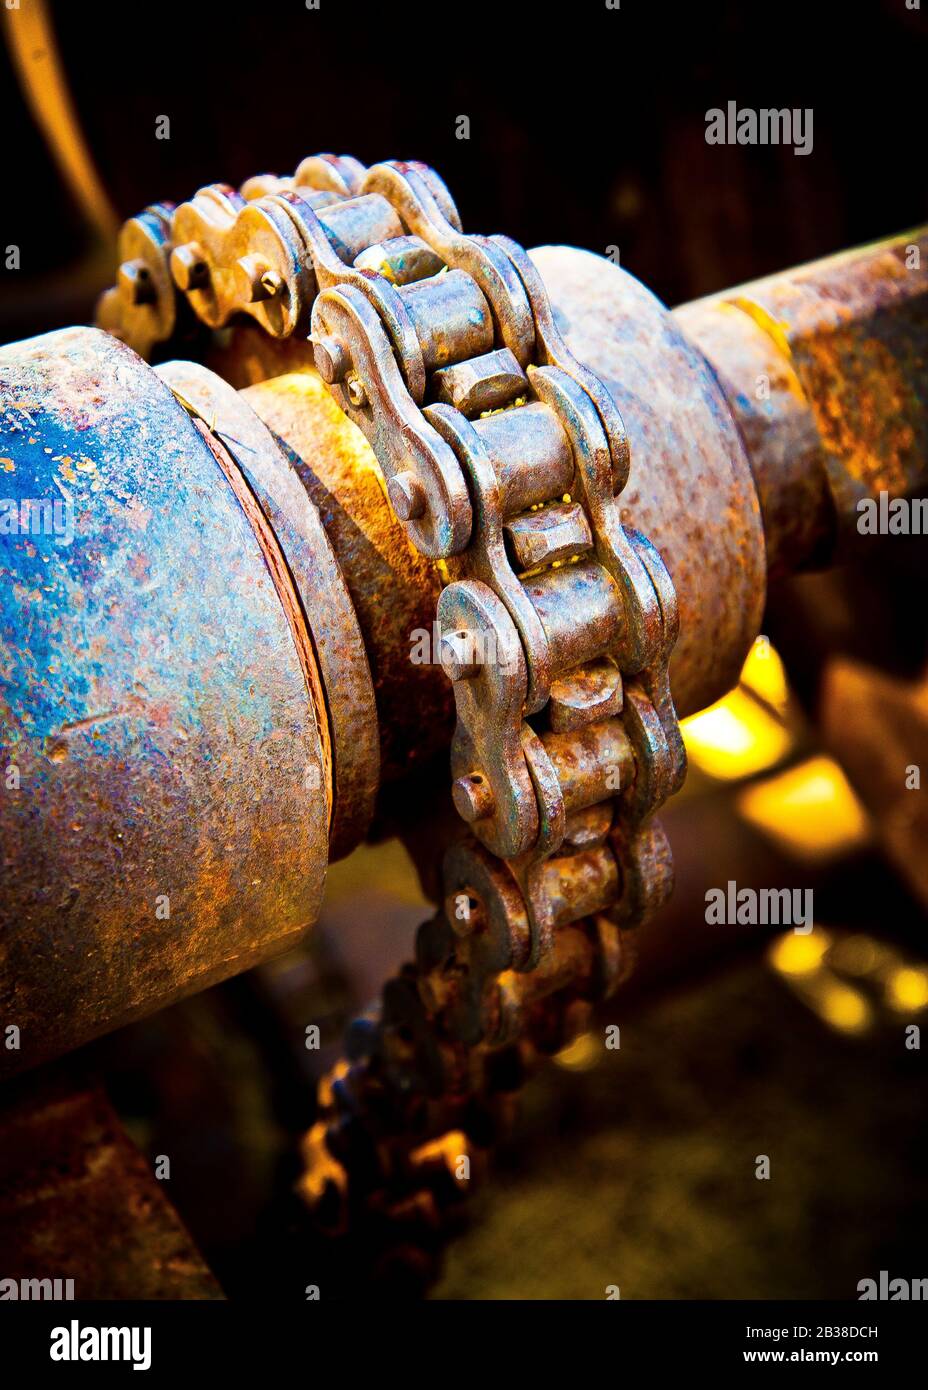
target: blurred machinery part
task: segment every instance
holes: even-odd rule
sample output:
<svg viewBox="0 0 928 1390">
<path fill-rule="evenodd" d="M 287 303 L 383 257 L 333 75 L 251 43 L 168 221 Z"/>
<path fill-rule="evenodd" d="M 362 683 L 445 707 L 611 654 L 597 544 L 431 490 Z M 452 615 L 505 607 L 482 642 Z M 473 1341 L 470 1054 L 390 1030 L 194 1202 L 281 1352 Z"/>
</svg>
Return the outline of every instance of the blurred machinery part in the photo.
<svg viewBox="0 0 928 1390">
<path fill-rule="evenodd" d="M 928 864 L 924 851 L 927 828 L 924 796 L 919 795 L 928 766 L 928 677 L 906 682 L 849 659 L 834 658 L 826 670 L 821 709 L 824 736 L 847 771 L 872 815 L 887 854 L 902 877 L 928 908 Z"/>
<path fill-rule="evenodd" d="M 4 6 L 5 35 L 24 94 L 57 164 L 63 179 L 91 228 L 104 243 L 111 244 L 118 228 L 118 218 L 85 142 L 76 114 L 56 42 L 54 30 L 46 0 L 32 0 L 28 5 L 8 5 Z"/>
<path fill-rule="evenodd" d="M 73 1280 L 71 1299 L 216 1299 L 223 1295 L 148 1164 L 129 1139 L 100 1086 L 66 1084 L 60 1079 L 44 1082 L 32 1094 L 5 1101 L 0 1113 L 0 1259 L 4 1280 Z M 22 1293 L 21 1297 L 52 1297 L 51 1293 Z"/>
</svg>

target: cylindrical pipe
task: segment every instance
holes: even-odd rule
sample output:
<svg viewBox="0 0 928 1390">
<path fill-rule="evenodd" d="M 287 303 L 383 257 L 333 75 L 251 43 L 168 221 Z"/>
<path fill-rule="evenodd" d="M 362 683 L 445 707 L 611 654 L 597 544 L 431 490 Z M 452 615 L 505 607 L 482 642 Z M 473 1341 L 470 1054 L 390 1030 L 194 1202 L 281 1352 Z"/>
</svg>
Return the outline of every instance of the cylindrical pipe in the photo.
<svg viewBox="0 0 928 1390">
<path fill-rule="evenodd" d="M 856 533 L 859 501 L 884 492 L 895 498 L 925 487 L 928 454 L 928 229 L 924 228 L 747 284 L 675 310 L 674 319 L 712 365 L 746 445 L 761 504 L 771 576 L 828 564 L 847 551 Z"/>
<path fill-rule="evenodd" d="M 210 445 L 177 401 L 135 355 L 102 333 L 70 330 L 3 350 L 5 407 L 0 448 L 4 501 L 3 665 L 0 669 L 4 749 L 0 828 L 5 859 L 0 1024 L 18 1029 L 20 1048 L 0 1050 L 3 1065 L 25 1066 L 236 971 L 289 943 L 315 916 L 322 887 L 333 776 L 325 750 L 332 723 L 305 670 L 306 645 L 292 627 L 306 615 L 307 556 L 295 551 L 280 516 L 300 532 L 297 499 L 277 496 L 266 531 L 251 508 L 249 470 Z M 900 242 L 835 259 L 671 315 L 633 279 L 603 259 L 562 247 L 534 252 L 568 345 L 603 378 L 623 412 L 633 455 L 622 520 L 643 530 L 661 551 L 676 586 L 682 627 L 670 674 L 682 714 L 715 700 L 733 682 L 759 625 L 768 556 L 784 569 L 828 552 L 836 519 L 851 519 L 860 489 L 910 490 L 925 482 L 925 276 L 915 256 L 903 279 Z M 356 612 L 360 637 L 343 660 L 370 664 L 381 735 L 381 778 L 396 777 L 450 741 L 451 692 L 429 641 L 443 575 L 415 552 L 391 511 L 373 453 L 307 365 L 308 346 L 276 344 L 254 331 L 236 334 L 223 359 L 241 397 L 287 447 L 294 478 L 318 509 Z M 776 388 L 770 411 L 754 410 L 749 388 L 763 374 Z M 925 234 L 901 242 L 928 255 Z"/>
<path fill-rule="evenodd" d="M 621 409 L 631 442 L 632 470 L 623 498 L 623 519 L 649 536 L 661 553 L 675 583 L 682 627 L 671 670 L 674 696 L 683 715 L 713 702 L 735 682 L 745 655 L 759 628 L 765 593 L 765 556 L 757 497 L 742 442 L 709 364 L 681 334 L 670 314 L 637 281 L 603 258 L 562 246 L 534 251 L 568 346 L 604 380 Z M 409 663 L 411 616 L 419 629 L 430 625 L 442 580 L 437 569 L 418 558 L 389 509 L 374 456 L 364 437 L 330 402 L 313 371 L 307 368 L 248 387 L 243 393 L 254 410 L 297 454 L 359 611 L 380 700 L 387 699 L 399 722 L 391 732 L 392 717 L 381 708 L 381 727 L 410 751 L 424 739 L 434 749 L 431 721 L 409 719 L 421 709 L 430 714 L 448 697 L 436 687 L 436 668 Z M 270 361 L 249 334 L 246 348 L 218 363 L 240 381 L 265 370 Z M 542 431 L 543 455 L 525 475 L 552 478 L 562 466 Z M 482 422 L 508 431 L 518 415 L 505 413 Z M 376 563 L 372 563 L 367 536 L 375 536 Z M 513 476 L 505 481 L 508 497 L 520 482 Z M 558 490 L 568 476 L 555 478 Z"/>
<path fill-rule="evenodd" d="M 682 716 L 710 704 L 732 686 L 761 622 L 768 573 L 777 574 L 834 557 L 836 532 L 853 530 L 858 497 L 884 486 L 895 495 L 924 486 L 928 472 L 928 231 L 922 229 L 669 312 L 634 278 L 601 257 L 564 247 L 534 250 L 562 332 L 575 354 L 602 377 L 622 411 L 631 444 L 632 472 L 623 496 L 623 520 L 645 532 L 659 549 L 675 583 L 682 629 L 670 668 L 674 698 Z M 421 694 L 431 712 L 442 702 L 434 668 L 395 662 L 395 643 L 412 610 L 422 626 L 441 585 L 435 570 L 413 555 L 382 494 L 367 481 L 378 473 L 372 452 L 359 432 L 321 398 L 304 347 L 272 345 L 253 330 L 243 329 L 215 364 L 239 384 L 262 380 L 244 393 L 258 413 L 294 447 L 325 496 L 328 474 L 338 476 L 330 534 L 356 601 L 365 604 L 370 582 L 351 552 L 351 533 L 376 531 L 382 560 L 374 598 L 388 588 L 407 597 L 382 625 L 383 607 L 369 603 L 365 634 L 374 667 L 384 673 L 378 693 L 398 712 Z M 506 429 L 516 417 L 505 413 L 480 423 Z M 407 745 L 398 725 L 397 751 L 416 749 L 418 739 Z M 272 374 L 291 364 L 298 369 L 275 381 Z M 359 490 L 356 473 L 369 483 Z"/>
<path fill-rule="evenodd" d="M 31 1066 L 103 1031 L 240 971 L 294 941 L 317 916 L 327 862 L 329 771 L 320 738 L 320 723 L 281 594 L 240 500 L 194 423 L 164 384 L 131 350 L 99 330 L 74 328 L 0 350 L 3 408 L 0 414 L 0 638 L 2 929 L 0 936 L 0 1073 Z"/>
<path fill-rule="evenodd" d="M 239 394 L 289 450 L 293 464 L 320 516 L 343 573 L 363 635 L 375 690 L 381 745 L 381 778 L 390 781 L 407 774 L 439 750 L 449 746 L 454 721 L 451 687 L 439 663 L 433 627 L 442 580 L 436 565 L 418 554 L 392 512 L 376 457 L 360 430 L 345 417 L 312 367 L 250 386 Z"/>
</svg>

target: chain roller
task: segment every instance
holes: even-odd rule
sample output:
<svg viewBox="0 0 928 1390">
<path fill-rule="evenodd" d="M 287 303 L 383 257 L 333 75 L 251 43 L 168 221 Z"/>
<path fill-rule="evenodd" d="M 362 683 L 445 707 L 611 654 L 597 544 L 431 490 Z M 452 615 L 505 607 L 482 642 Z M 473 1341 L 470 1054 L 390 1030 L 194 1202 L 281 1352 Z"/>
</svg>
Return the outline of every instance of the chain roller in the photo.
<svg viewBox="0 0 928 1390">
<path fill-rule="evenodd" d="M 438 606 L 442 664 L 453 685 L 458 720 L 451 753 L 454 803 L 471 832 L 445 856 L 443 909 L 419 931 L 416 963 L 387 985 L 379 1015 L 356 1026 L 350 1040 L 351 1058 L 323 1089 L 323 1117 L 307 1140 L 303 1191 L 316 1203 L 335 1192 L 339 1208 L 382 1202 L 391 1181 L 415 1196 L 425 1170 L 433 1176 L 443 1136 L 487 1134 L 530 1056 L 560 1046 L 594 1000 L 610 992 L 632 967 L 635 926 L 666 899 L 673 879 L 668 844 L 654 813 L 682 782 L 686 762 L 667 672 L 679 622 L 673 585 L 657 550 L 622 520 L 619 498 L 629 476 L 629 443 L 619 411 L 603 383 L 573 357 L 560 334 L 540 276 L 523 249 L 508 238 L 466 235 L 447 187 L 426 165 L 388 162 L 365 170 L 353 160 L 321 155 L 304 161 L 291 181 L 261 175 L 238 192 L 217 184 L 144 227 L 199 320 L 214 328 L 245 312 L 276 338 L 311 333 L 316 365 L 335 401 L 372 443 L 395 514 L 420 552 L 443 564 L 448 581 Z M 340 1162 L 365 1175 L 359 1196 L 338 1172 Z"/>
<path fill-rule="evenodd" d="M 658 553 L 642 535 L 623 526 L 618 499 L 630 471 L 628 439 L 617 408 L 602 383 L 571 356 L 557 328 L 539 276 L 522 249 L 506 238 L 466 237 L 441 206 L 421 165 L 393 164 L 371 168 L 363 186 L 389 199 L 407 235 L 425 244 L 444 263 L 399 289 L 411 309 L 428 377 L 421 411 L 383 360 L 387 337 L 368 320 L 339 312 L 338 291 L 320 293 L 313 310 L 313 337 L 338 355 L 344 388 L 335 397 L 370 440 L 385 474 L 396 513 L 421 549 L 421 532 L 450 541 L 454 527 L 422 467 L 423 445 L 438 435 L 451 451 L 465 480 L 472 515 L 464 542 L 440 549 L 450 581 L 438 602 L 443 664 L 453 683 L 458 718 L 452 750 L 453 801 L 473 833 L 446 855 L 444 910 L 420 931 L 417 961 L 367 1034 L 366 1062 L 353 1068 L 342 1092 L 355 1099 L 390 1077 L 405 1095 L 433 1097 L 425 1111 L 402 1121 L 432 1137 L 461 1123 L 463 1111 L 493 1095 L 494 1058 L 517 1043 L 544 1048 L 565 1039 L 563 1025 L 625 978 L 634 957 L 634 927 L 664 902 L 673 883 L 669 847 L 654 812 L 682 783 L 686 762 L 667 675 L 678 622 L 673 586 Z M 468 321 L 464 288 L 443 297 L 432 282 L 469 275 L 493 322 L 493 341 L 486 341 L 483 305 L 474 295 Z M 396 1163 L 396 1144 L 379 1143 L 380 1181 Z M 337 1150 L 339 1103 L 320 1124 Z"/>
</svg>

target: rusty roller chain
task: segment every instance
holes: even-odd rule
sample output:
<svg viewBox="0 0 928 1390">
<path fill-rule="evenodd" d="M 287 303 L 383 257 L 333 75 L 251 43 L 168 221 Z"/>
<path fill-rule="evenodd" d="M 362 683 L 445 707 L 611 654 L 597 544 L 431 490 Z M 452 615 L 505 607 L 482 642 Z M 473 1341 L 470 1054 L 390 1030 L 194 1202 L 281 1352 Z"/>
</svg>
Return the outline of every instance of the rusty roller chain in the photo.
<svg viewBox="0 0 928 1390">
<path fill-rule="evenodd" d="M 317 370 L 344 414 L 366 434 L 382 470 L 392 508 L 418 551 L 439 565 L 445 584 L 437 608 L 441 664 L 453 684 L 457 721 L 452 746 L 453 799 L 470 833 L 448 849 L 443 866 L 444 908 L 418 932 L 417 961 L 386 985 L 380 1010 L 351 1026 L 346 1059 L 321 1085 L 319 1120 L 305 1139 L 301 1192 L 330 1229 L 390 1208 L 436 1223 L 442 1195 L 467 1186 L 469 1165 L 495 1131 L 528 1061 L 565 1043 L 596 999 L 607 995 L 632 967 L 636 926 L 665 901 L 673 885 L 670 849 L 655 812 L 685 778 L 685 755 L 667 673 L 679 623 L 674 588 L 660 555 L 643 534 L 622 525 L 621 496 L 630 469 L 628 440 L 620 414 L 604 384 L 572 355 L 561 337 L 538 271 L 520 246 L 506 237 L 466 236 L 448 189 L 421 163 L 389 162 L 366 169 L 352 159 L 321 156 L 305 160 L 292 179 L 252 179 L 240 193 L 216 184 L 173 211 L 163 204 L 126 224 L 119 286 L 101 301 L 100 323 L 146 354 L 174 332 L 178 291 L 210 329 L 246 312 L 272 337 L 311 336 Z"/>
</svg>

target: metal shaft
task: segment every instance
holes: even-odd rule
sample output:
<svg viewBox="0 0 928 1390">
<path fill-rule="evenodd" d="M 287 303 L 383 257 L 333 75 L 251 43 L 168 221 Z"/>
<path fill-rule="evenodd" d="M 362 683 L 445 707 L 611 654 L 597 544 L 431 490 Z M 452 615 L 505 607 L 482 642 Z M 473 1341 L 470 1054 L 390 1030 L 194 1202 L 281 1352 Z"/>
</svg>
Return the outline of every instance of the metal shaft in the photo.
<svg viewBox="0 0 928 1390">
<path fill-rule="evenodd" d="M 928 464 L 928 229 L 923 228 L 748 284 L 676 309 L 673 317 L 713 366 L 745 443 L 759 497 L 766 539 L 768 578 L 807 567 L 823 568 L 853 548 L 860 499 L 885 491 L 895 497 L 924 489 Z"/>
<path fill-rule="evenodd" d="M 0 803 L 4 872 L 0 1023 L 18 1030 L 18 1044 L 0 1051 L 4 1071 L 28 1066 L 245 968 L 288 944 L 316 918 L 329 852 L 344 853 L 363 836 L 378 783 L 401 776 L 449 741 L 451 693 L 434 649 L 423 662 L 415 634 L 430 634 L 441 583 L 438 570 L 414 551 L 391 510 L 370 445 L 327 396 L 303 342 L 272 343 L 257 330 L 239 330 L 213 363 L 227 380 L 182 363 L 161 373 L 214 431 L 200 429 L 168 387 L 130 351 L 98 331 L 75 329 L 9 347 L 0 354 L 4 510 L 2 615 L 3 787 Z M 671 668 L 675 701 L 684 715 L 718 698 L 733 682 L 762 618 L 767 575 L 831 560 L 853 525 L 857 498 L 886 489 L 896 495 L 925 485 L 928 237 L 924 230 L 669 312 L 633 278 L 603 259 L 562 246 L 533 252 L 570 348 L 608 384 L 627 425 L 633 462 L 623 518 L 649 535 L 664 557 L 677 591 L 683 628 Z M 33 526 L 35 504 L 61 526 Z"/>
<path fill-rule="evenodd" d="M 924 486 L 928 472 L 928 228 L 784 273 L 669 312 L 638 281 L 600 257 L 562 246 L 533 251 L 571 349 L 607 383 L 623 414 L 631 443 L 632 471 L 625 494 L 628 516 L 658 547 L 675 582 L 682 629 L 671 667 L 674 700 L 683 716 L 711 704 L 731 687 L 761 623 L 768 577 L 832 563 L 853 538 L 857 501 L 884 488 L 897 496 Z M 312 367 L 305 344 L 282 347 L 246 330 L 214 363 L 296 455 L 345 573 L 377 680 L 386 761 L 393 770 L 447 742 L 451 700 L 439 668 L 410 661 L 412 631 L 429 625 L 440 588 L 439 574 L 417 555 L 393 516 L 368 442 L 334 406 Z"/>
</svg>

